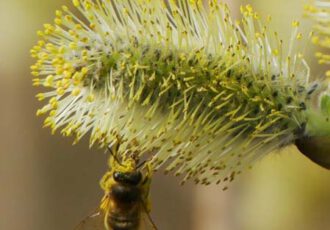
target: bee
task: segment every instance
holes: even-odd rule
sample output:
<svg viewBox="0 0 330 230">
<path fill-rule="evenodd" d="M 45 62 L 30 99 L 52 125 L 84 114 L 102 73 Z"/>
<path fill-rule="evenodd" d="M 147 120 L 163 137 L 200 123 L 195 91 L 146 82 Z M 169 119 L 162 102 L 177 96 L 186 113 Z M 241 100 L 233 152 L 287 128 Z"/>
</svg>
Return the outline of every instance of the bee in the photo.
<svg viewBox="0 0 330 230">
<path fill-rule="evenodd" d="M 101 201 L 97 212 L 94 214 L 84 219 L 74 230 L 133 230 L 148 229 L 157 230 L 157 228 L 150 216 L 150 204 L 149 193 L 152 171 L 147 163 L 138 164 L 139 158 L 132 156 L 123 156 L 120 160 L 117 154 L 119 147 L 119 143 L 114 151 L 110 147 L 108 148 L 111 154 L 109 161 L 109 166 L 110 170 L 105 174 L 101 180 L 100 184 L 105 193 Z M 146 173 L 143 175 L 141 168 L 146 165 Z"/>
</svg>

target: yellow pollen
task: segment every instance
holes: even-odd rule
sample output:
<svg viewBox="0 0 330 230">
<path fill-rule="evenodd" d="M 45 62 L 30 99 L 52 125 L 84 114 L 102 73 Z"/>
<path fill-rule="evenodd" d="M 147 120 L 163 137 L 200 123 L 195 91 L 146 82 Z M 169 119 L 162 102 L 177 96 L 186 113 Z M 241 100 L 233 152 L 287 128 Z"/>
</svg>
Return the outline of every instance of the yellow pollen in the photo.
<svg viewBox="0 0 330 230">
<path fill-rule="evenodd" d="M 80 88 L 75 88 L 72 92 L 73 97 L 74 96 L 78 96 L 80 94 L 81 90 Z"/>
<path fill-rule="evenodd" d="M 297 21 L 293 21 L 292 24 L 293 27 L 299 27 L 300 23 Z"/>
<path fill-rule="evenodd" d="M 38 93 L 36 96 L 36 98 L 40 101 L 44 100 L 45 99 L 45 95 L 42 93 Z"/>
<path fill-rule="evenodd" d="M 93 102 L 95 100 L 95 96 L 93 94 L 89 94 L 87 98 L 88 103 L 89 102 Z"/>
<path fill-rule="evenodd" d="M 81 6 L 80 5 L 80 1 L 78 0 L 74 0 L 72 1 L 74 6 L 77 7 Z"/>
<path fill-rule="evenodd" d="M 58 87 L 56 91 L 59 96 L 60 96 L 64 95 L 65 91 L 64 88 L 60 87 L 59 88 Z"/>
<path fill-rule="evenodd" d="M 58 17 L 62 17 L 62 12 L 59 10 L 58 9 L 55 13 L 56 16 Z"/>
<path fill-rule="evenodd" d="M 62 24 L 62 20 L 59 18 L 55 18 L 57 19 L 54 19 L 55 24 L 60 25 Z"/>
</svg>

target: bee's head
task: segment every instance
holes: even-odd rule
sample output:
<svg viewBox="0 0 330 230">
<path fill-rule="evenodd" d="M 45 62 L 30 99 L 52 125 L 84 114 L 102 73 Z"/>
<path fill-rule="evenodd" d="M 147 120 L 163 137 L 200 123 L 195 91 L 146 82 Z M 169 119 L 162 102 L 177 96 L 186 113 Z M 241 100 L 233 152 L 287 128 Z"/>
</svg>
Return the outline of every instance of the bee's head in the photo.
<svg viewBox="0 0 330 230">
<path fill-rule="evenodd" d="M 142 173 L 139 171 L 135 171 L 125 172 L 115 171 L 113 174 L 113 178 L 116 182 L 124 184 L 126 184 L 134 186 L 138 185 L 142 180 Z"/>
<path fill-rule="evenodd" d="M 144 165 L 144 163 L 140 164 L 138 164 L 139 162 L 139 158 L 134 156 L 132 156 L 122 159 L 121 165 L 115 165 L 117 166 L 113 168 L 113 178 L 116 182 L 129 185 L 135 186 L 139 184 L 142 180 L 143 176 L 140 170 L 139 171 L 140 167 Z"/>
<path fill-rule="evenodd" d="M 118 138 L 118 140 L 115 145 L 113 143 L 114 147 L 108 146 L 108 148 L 112 157 L 110 157 L 109 165 L 112 170 L 113 174 L 112 175 L 114 181 L 118 183 L 123 184 L 134 186 L 138 185 L 142 180 L 143 177 L 141 171 L 138 169 L 145 164 L 144 163 L 140 164 L 139 163 L 139 156 L 135 153 L 134 152 L 129 154 L 130 155 L 118 155 L 120 145 L 121 141 L 121 138 Z"/>
</svg>

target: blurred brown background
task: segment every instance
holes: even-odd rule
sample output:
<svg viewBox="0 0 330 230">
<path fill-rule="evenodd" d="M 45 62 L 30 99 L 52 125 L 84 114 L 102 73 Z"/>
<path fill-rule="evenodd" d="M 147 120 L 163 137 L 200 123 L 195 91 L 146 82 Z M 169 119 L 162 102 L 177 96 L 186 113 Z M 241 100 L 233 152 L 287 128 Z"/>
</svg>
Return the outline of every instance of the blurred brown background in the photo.
<svg viewBox="0 0 330 230">
<path fill-rule="evenodd" d="M 29 55 L 29 50 L 37 41 L 36 30 L 41 28 L 43 23 L 52 22 L 55 10 L 63 4 L 71 4 L 70 1 L 30 0 L 0 0 L 0 130 L 0 230 L 69 230 L 96 207 L 102 194 L 97 182 L 106 170 L 106 159 L 103 153 L 94 149 L 88 150 L 88 141 L 85 139 L 76 146 L 71 145 L 72 140 L 61 137 L 59 135 L 51 136 L 48 129 L 42 129 L 42 119 L 34 116 L 39 105 L 33 97 L 39 89 L 32 88 L 29 66 L 34 62 Z M 330 229 L 330 172 L 320 168 L 298 153 L 295 148 L 290 148 L 278 154 L 273 154 L 260 162 L 251 170 L 245 173 L 233 183 L 229 190 L 224 192 L 217 186 L 202 187 L 189 184 L 181 187 L 175 178 L 162 176 L 161 173 L 157 173 L 152 187 L 153 215 L 155 221 L 161 230 L 297 230 L 321 230 Z M 292 19 L 301 19 L 303 2 L 299 0 L 284 1 L 250 0 L 243 3 L 250 3 L 263 15 L 273 14 L 273 25 L 286 40 Z M 230 5 L 237 14 L 240 1 L 232 1 Z M 314 75 L 322 75 L 320 67 L 314 66 Z M 303 28 L 308 32 L 309 26 Z M 309 50 L 310 55 L 314 52 Z"/>
</svg>

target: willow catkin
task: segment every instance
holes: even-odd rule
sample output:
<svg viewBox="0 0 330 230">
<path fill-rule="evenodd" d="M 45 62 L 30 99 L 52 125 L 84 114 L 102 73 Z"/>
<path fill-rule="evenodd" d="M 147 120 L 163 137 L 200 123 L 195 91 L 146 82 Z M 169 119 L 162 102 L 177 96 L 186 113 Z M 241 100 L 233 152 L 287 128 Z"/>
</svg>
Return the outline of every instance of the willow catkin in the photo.
<svg viewBox="0 0 330 230">
<path fill-rule="evenodd" d="M 45 24 L 45 30 L 37 32 L 41 39 L 31 52 L 37 62 L 32 67 L 33 85 L 46 87 L 47 91 L 37 95 L 38 100 L 47 100 L 46 105 L 37 111 L 38 115 L 46 114 L 45 124 L 54 132 L 59 129 L 64 136 L 74 135 L 76 143 L 86 134 L 90 135 L 90 143 L 103 147 L 115 142 L 121 137 L 120 152 L 124 155 L 135 153 L 150 157 L 154 171 L 164 164 L 165 172 L 174 171 L 176 175 L 183 175 L 183 182 L 192 177 L 196 183 L 229 182 L 244 168 L 269 153 L 294 142 L 297 138 L 315 130 L 309 124 L 309 116 L 319 113 L 313 108 L 311 98 L 324 88 L 323 83 L 309 83 L 309 69 L 301 54 L 295 50 L 295 45 L 302 36 L 298 31 L 299 22 L 292 22 L 293 32 L 287 49 L 283 47 L 283 41 L 263 23 L 249 5 L 241 8 L 242 20 L 234 22 L 226 5 L 211 0 L 206 6 L 199 1 L 169 1 L 166 5 L 163 1 L 133 0 L 74 0 L 73 4 L 80 11 L 80 15 L 74 13 L 64 6 L 61 11 L 56 11 L 55 25 Z"/>
</svg>

